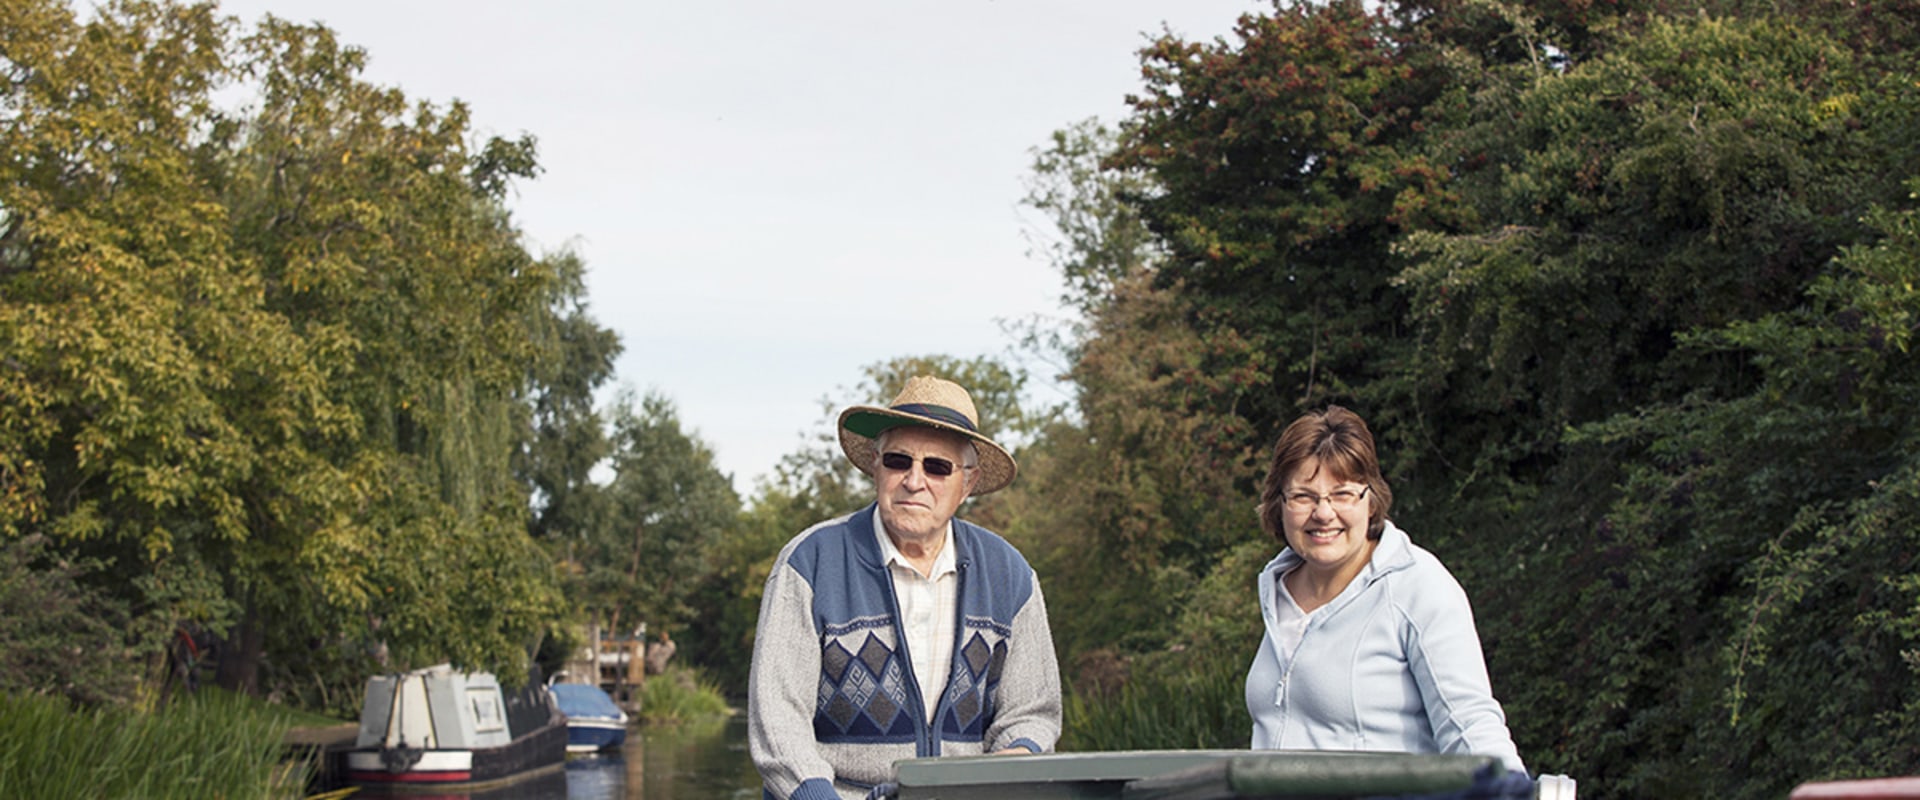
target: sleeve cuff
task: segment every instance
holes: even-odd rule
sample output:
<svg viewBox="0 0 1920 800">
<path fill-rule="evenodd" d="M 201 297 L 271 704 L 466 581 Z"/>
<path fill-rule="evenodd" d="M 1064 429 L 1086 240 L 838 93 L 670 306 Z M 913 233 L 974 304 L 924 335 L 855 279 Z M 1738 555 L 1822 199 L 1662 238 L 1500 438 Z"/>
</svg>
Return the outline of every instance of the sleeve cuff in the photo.
<svg viewBox="0 0 1920 800">
<path fill-rule="evenodd" d="M 840 800 L 840 796 L 833 786 L 832 782 L 823 778 L 809 778 L 800 783 L 786 800 Z M 770 799 L 775 797 L 769 790 L 765 796 Z"/>
</svg>

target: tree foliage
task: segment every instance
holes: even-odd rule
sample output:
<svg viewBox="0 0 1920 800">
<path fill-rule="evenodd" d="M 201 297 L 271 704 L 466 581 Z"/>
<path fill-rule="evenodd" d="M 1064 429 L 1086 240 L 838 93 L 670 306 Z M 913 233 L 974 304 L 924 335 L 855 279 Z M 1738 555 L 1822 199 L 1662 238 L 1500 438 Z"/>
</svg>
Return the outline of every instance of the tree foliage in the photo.
<svg viewBox="0 0 1920 800">
<path fill-rule="evenodd" d="M 28 0 L 0 12 L 0 377 L 0 532 L 45 538 L 54 549 L 101 563 L 91 580 L 141 621 L 143 651 L 164 646 L 179 620 L 220 633 L 221 681 L 236 686 L 349 687 L 362 681 L 377 648 L 406 664 L 448 660 L 520 676 L 528 649 L 560 607 L 551 563 L 528 539 L 528 489 L 511 463 L 533 423 L 530 399 L 566 390 L 540 344 L 568 334 L 606 344 L 607 334 L 578 312 L 578 261 L 528 254 L 501 199 L 508 181 L 537 173 L 532 139 L 476 144 L 464 105 L 419 103 L 359 78 L 367 54 L 336 41 L 329 30 L 268 19 L 246 31 L 210 6 L 136 0 L 105 4 L 83 21 L 64 3 Z M 324 659 L 274 658 L 274 653 L 345 653 L 327 675 L 301 672 Z"/>
<path fill-rule="evenodd" d="M 701 612 L 690 602 L 714 568 L 713 551 L 733 528 L 741 505 L 729 477 L 714 467 L 712 451 L 698 438 L 682 430 L 677 413 L 665 397 L 649 393 L 636 408 L 630 395 L 615 403 L 613 477 L 607 488 L 610 522 L 578 545 L 574 557 L 581 563 L 589 606 L 617 633 L 642 621 L 657 628 L 673 629 L 690 624 Z"/>
<path fill-rule="evenodd" d="M 1158 40 L 1141 52 L 1145 85 L 1095 176 L 1029 202 L 1055 217 L 1066 253 L 1052 255 L 1090 321 L 1073 354 L 1077 414 L 1036 439 L 1008 496 L 1015 531 L 1040 557 L 1061 649 L 1077 695 L 1099 695 L 1198 730 L 1227 718 L 1191 704 L 1239 702 L 1204 689 L 1243 669 L 1258 632 L 1251 577 L 1273 550 L 1250 513 L 1266 447 L 1298 410 L 1340 401 L 1372 421 L 1396 495 L 1394 518 L 1449 565 L 1474 598 L 1496 688 L 1530 766 L 1574 775 L 1602 796 L 1783 796 L 1797 781 L 1917 771 L 1914 545 L 1913 296 L 1917 99 L 1911 29 L 1885 10 L 1852 4 L 1590 4 L 1469 2 L 1286 3 L 1240 20 L 1232 41 Z M 1154 234 L 1141 262 L 1076 233 L 1133 219 Z M 1083 124 L 1060 133 L 1039 180 L 1056 176 Z M 1244 746 L 1244 732 L 1227 726 L 1210 746 Z M 1106 219 L 1074 220 L 1067 208 L 1102 209 Z"/>
</svg>

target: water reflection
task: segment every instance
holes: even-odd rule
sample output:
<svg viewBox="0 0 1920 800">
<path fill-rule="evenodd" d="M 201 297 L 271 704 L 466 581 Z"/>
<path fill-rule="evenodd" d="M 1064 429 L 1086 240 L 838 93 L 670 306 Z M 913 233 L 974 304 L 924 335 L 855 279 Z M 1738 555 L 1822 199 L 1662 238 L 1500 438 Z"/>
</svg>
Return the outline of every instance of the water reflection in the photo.
<svg viewBox="0 0 1920 800">
<path fill-rule="evenodd" d="M 373 787 L 362 789 L 350 795 L 355 800 L 569 800 L 571 774 L 556 770 L 518 780 L 507 786 L 478 791 L 435 791 L 430 788 L 413 788 L 390 790 Z"/>
<path fill-rule="evenodd" d="M 728 718 L 713 718 L 681 725 L 633 727 L 619 752 L 569 758 L 564 769 L 517 781 L 509 786 L 477 792 L 390 795 L 368 790 L 352 795 L 357 800 L 404 798 L 408 800 L 758 800 L 762 790 L 747 749 L 745 715 L 740 713 Z"/>
<path fill-rule="evenodd" d="M 761 795 L 759 780 L 747 750 L 744 714 L 668 726 L 644 726 L 633 728 L 619 753 L 570 758 L 566 771 L 566 800 L 751 800 Z"/>
</svg>

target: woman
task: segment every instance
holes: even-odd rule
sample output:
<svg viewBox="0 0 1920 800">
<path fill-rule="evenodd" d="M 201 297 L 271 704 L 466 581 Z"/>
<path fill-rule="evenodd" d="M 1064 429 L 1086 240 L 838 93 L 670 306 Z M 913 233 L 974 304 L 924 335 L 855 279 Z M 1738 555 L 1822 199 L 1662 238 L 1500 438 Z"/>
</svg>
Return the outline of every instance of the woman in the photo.
<svg viewBox="0 0 1920 800">
<path fill-rule="evenodd" d="M 1260 602 L 1266 633 L 1246 679 L 1245 699 L 1253 721 L 1253 749 L 1323 749 L 1475 754 L 1499 757 L 1509 770 L 1525 772 L 1491 687 L 1466 594 L 1444 566 L 1387 519 L 1393 494 L 1381 474 L 1371 433 L 1358 414 L 1334 406 L 1298 418 L 1279 438 L 1264 486 L 1259 511 L 1263 528 L 1284 547 L 1259 575 Z"/>
</svg>

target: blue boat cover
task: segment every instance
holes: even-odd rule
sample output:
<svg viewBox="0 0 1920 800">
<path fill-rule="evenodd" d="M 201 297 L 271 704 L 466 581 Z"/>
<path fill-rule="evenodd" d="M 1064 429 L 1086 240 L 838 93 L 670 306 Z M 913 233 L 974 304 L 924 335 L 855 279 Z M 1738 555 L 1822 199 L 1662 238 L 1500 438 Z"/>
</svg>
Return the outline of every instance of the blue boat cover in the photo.
<svg viewBox="0 0 1920 800">
<path fill-rule="evenodd" d="M 549 687 L 561 712 L 569 718 L 585 719 L 592 718 L 619 719 L 623 713 L 607 693 L 597 687 L 583 684 L 557 683 Z"/>
</svg>

